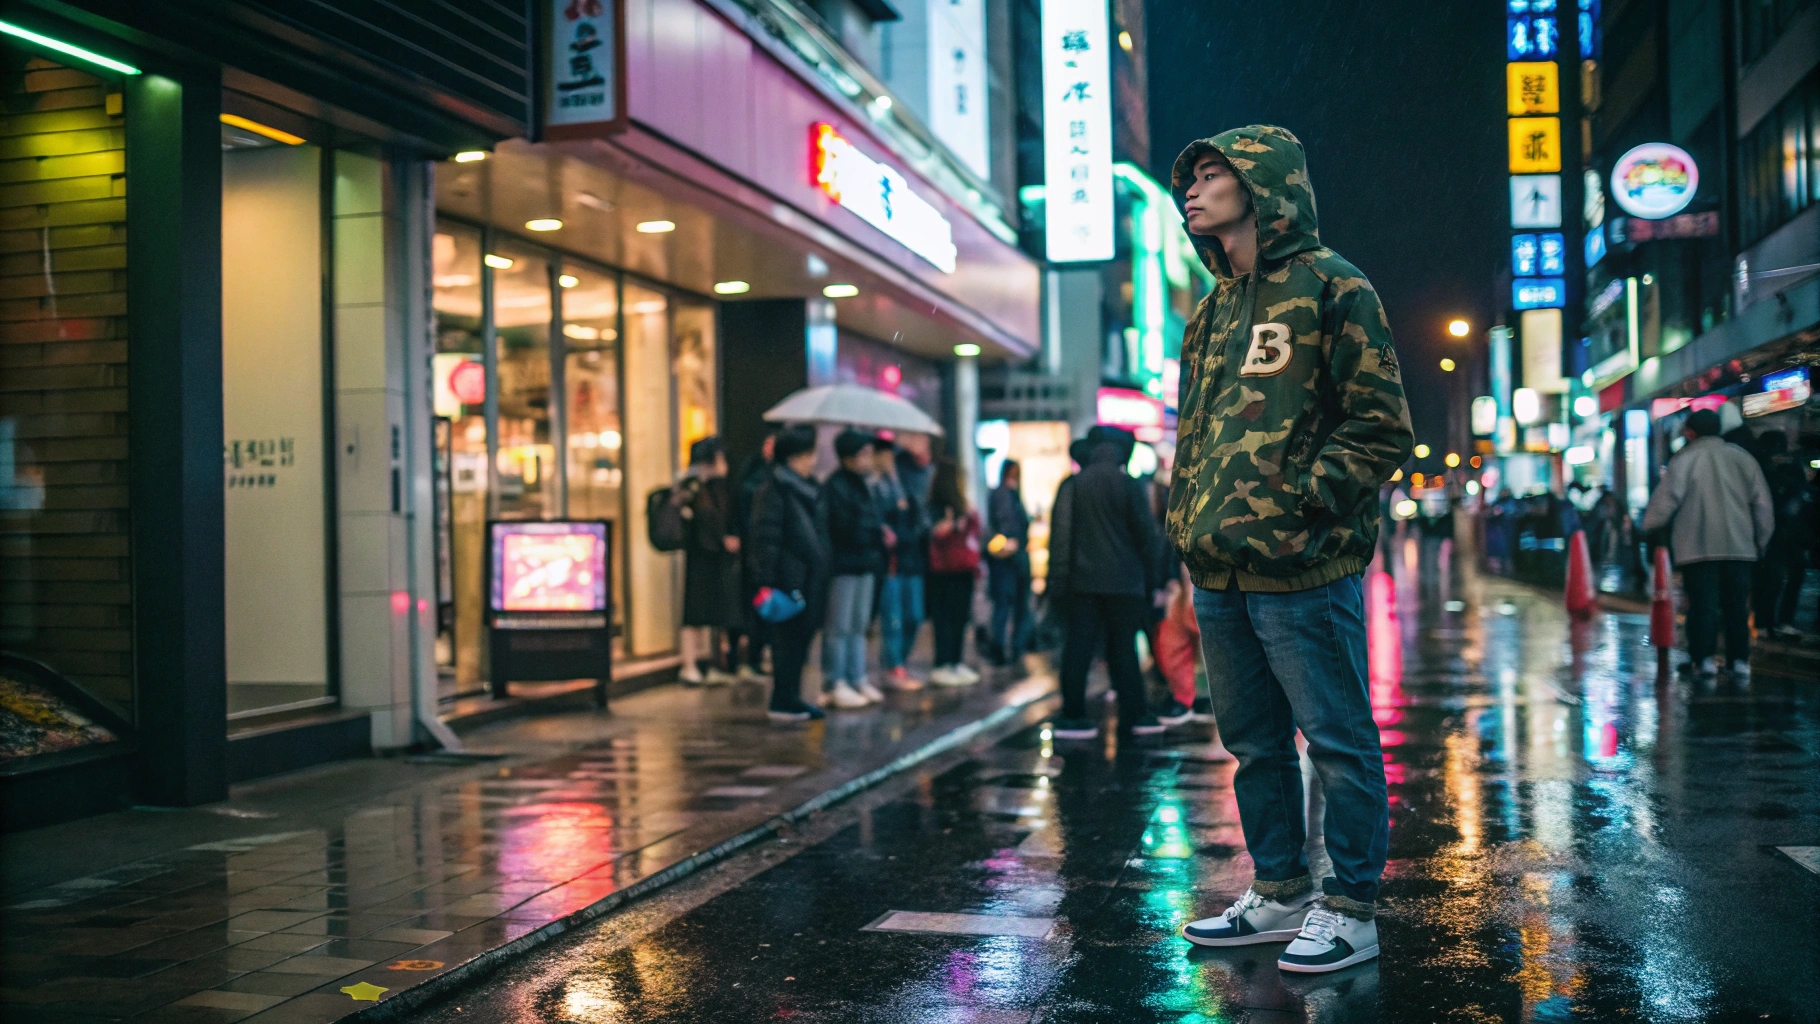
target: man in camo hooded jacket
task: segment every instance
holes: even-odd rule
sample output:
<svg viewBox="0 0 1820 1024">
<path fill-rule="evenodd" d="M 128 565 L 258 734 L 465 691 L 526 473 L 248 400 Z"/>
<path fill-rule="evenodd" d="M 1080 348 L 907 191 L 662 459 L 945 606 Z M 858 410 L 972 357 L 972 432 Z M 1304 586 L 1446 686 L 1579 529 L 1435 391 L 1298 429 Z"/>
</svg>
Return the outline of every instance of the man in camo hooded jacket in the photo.
<svg viewBox="0 0 1820 1024">
<path fill-rule="evenodd" d="M 1175 160 L 1172 185 L 1193 242 L 1217 280 L 1182 341 L 1179 437 L 1167 529 L 1191 572 L 1213 707 L 1223 739 L 1240 763 L 1233 783 L 1256 881 L 1225 914 L 1186 925 L 1183 935 L 1196 944 L 1221 946 L 1292 940 L 1278 961 L 1281 969 L 1304 972 L 1335 971 L 1378 955 L 1374 903 L 1387 852 L 1388 805 L 1380 745 L 1369 699 L 1362 577 L 1377 541 L 1379 488 L 1411 454 L 1413 433 L 1389 328 L 1376 294 L 1362 273 L 1318 241 L 1314 198 L 1300 141 L 1281 127 L 1251 125 L 1193 143 Z M 1335 870 L 1316 894 L 1306 858 L 1303 789 L 1294 734 L 1299 727 L 1325 791 L 1325 842 Z"/>
</svg>

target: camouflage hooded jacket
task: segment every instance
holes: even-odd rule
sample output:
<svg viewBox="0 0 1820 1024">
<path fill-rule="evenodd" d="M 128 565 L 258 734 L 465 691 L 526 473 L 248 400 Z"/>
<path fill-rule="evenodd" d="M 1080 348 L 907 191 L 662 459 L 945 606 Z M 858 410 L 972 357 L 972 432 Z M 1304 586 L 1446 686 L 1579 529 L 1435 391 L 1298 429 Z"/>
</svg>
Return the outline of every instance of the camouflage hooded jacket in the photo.
<svg viewBox="0 0 1820 1024">
<path fill-rule="evenodd" d="M 1204 588 L 1225 589 L 1234 575 L 1244 591 L 1286 592 L 1310 589 L 1362 571 L 1371 559 L 1379 524 L 1378 489 L 1410 455 L 1414 437 L 1389 328 L 1375 291 L 1360 271 L 1320 243 L 1303 147 L 1290 132 L 1274 126 L 1250 126 L 1192 143 L 1174 162 L 1171 182 L 1178 207 L 1185 203 L 1195 164 L 1215 150 L 1227 159 L 1250 194 L 1257 219 L 1259 251 L 1256 267 L 1247 277 L 1235 276 L 1216 238 L 1190 236 L 1218 282 L 1187 328 L 1182 347 L 1179 436 L 1167 522 L 1170 539 L 1182 551 L 1194 582 Z"/>
</svg>

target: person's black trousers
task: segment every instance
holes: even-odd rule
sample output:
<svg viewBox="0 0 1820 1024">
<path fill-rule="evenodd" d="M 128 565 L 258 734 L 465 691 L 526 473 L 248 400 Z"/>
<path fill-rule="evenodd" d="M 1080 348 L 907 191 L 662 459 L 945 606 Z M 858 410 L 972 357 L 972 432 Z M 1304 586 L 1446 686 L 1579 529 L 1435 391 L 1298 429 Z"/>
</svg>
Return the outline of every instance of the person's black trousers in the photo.
<svg viewBox="0 0 1820 1024">
<path fill-rule="evenodd" d="M 1765 632 L 1781 625 L 1793 625 L 1808 563 L 1806 550 L 1780 548 L 1773 542 L 1766 557 L 1755 564 L 1753 571 L 1754 589 L 1752 604 L 1757 630 Z"/>
<path fill-rule="evenodd" d="M 1719 635 L 1723 630 L 1727 662 L 1749 661 L 1751 636 L 1749 620 L 1753 562 L 1741 560 L 1710 560 L 1680 565 L 1688 601 L 1687 625 L 1689 655 L 1696 667 L 1707 658 L 1717 655 Z"/>
<path fill-rule="evenodd" d="M 801 700 L 801 678 L 816 625 L 815 617 L 803 612 L 783 622 L 768 624 L 773 655 L 773 687 L 770 704 L 773 709 L 789 708 Z"/>
<path fill-rule="evenodd" d="M 1063 701 L 1062 718 L 1089 718 L 1085 696 L 1088 672 L 1103 640 L 1110 678 L 1119 698 L 1121 726 L 1127 728 L 1150 714 L 1134 639 L 1147 622 L 1150 602 L 1140 596 L 1077 594 L 1068 597 L 1067 634 L 1064 645 L 1061 678 Z"/>
<path fill-rule="evenodd" d="M 966 628 L 971 618 L 972 603 L 976 574 L 970 571 L 959 573 L 928 573 L 925 578 L 925 602 L 933 627 L 935 645 L 934 664 L 938 666 L 957 665 L 962 661 Z"/>
</svg>

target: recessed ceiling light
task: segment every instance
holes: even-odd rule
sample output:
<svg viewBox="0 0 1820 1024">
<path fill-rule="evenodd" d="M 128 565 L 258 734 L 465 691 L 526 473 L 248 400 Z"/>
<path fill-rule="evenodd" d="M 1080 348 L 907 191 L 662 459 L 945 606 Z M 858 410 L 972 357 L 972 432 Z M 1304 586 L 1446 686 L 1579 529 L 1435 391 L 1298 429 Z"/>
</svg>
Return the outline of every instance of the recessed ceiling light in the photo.
<svg viewBox="0 0 1820 1024">
<path fill-rule="evenodd" d="M 857 296 L 860 292 L 856 285 L 849 284 L 831 284 L 823 288 L 823 295 L 829 298 L 845 298 Z"/>
<path fill-rule="evenodd" d="M 674 222 L 666 220 L 640 221 L 636 226 L 636 230 L 641 233 L 652 234 L 673 232 L 676 227 Z"/>
<path fill-rule="evenodd" d="M 470 163 L 484 161 L 489 156 L 485 151 L 475 150 L 458 152 L 453 158 L 456 163 Z"/>
<path fill-rule="evenodd" d="M 980 345 L 972 343 L 963 343 L 953 346 L 953 354 L 958 357 L 975 357 L 979 355 L 981 351 Z"/>
<path fill-rule="evenodd" d="M 728 295 L 742 294 L 750 291 L 750 283 L 739 280 L 717 282 L 713 287 L 715 294 Z"/>
<path fill-rule="evenodd" d="M 509 269 L 515 264 L 512 259 L 490 253 L 484 255 L 483 260 L 486 266 L 496 269 Z"/>
<path fill-rule="evenodd" d="M 562 332 L 566 337 L 577 340 L 599 340 L 601 336 L 600 329 L 579 324 L 569 323 L 563 326 Z"/>
<path fill-rule="evenodd" d="M 891 109 L 893 105 L 893 101 L 891 97 L 886 95 L 881 95 L 875 98 L 874 103 L 878 110 L 883 111 L 887 111 Z"/>
<path fill-rule="evenodd" d="M 559 276 L 558 280 L 559 284 L 562 288 L 574 288 L 579 284 L 579 280 L 575 275 L 564 274 Z"/>
<path fill-rule="evenodd" d="M 536 232 L 546 232 L 558 230 L 563 227 L 563 223 L 560 219 L 552 218 L 540 218 L 527 221 L 525 226 L 528 230 Z"/>
</svg>

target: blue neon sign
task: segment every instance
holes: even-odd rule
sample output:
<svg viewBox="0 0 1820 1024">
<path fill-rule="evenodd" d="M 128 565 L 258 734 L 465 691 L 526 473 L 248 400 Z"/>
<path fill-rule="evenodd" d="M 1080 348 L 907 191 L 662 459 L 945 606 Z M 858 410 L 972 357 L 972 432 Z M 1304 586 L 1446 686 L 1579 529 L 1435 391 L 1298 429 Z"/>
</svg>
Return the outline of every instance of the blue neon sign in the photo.
<svg viewBox="0 0 1820 1024">
<path fill-rule="evenodd" d="M 1589 231 L 1585 239 L 1585 264 L 1588 270 L 1597 265 L 1607 252 L 1603 226 Z"/>
<path fill-rule="evenodd" d="M 1512 274 L 1518 277 L 1532 277 L 1538 275 L 1539 265 L 1539 248 L 1537 236 L 1533 234 L 1517 234 L 1512 236 Z"/>
<path fill-rule="evenodd" d="M 1558 29 L 1552 14 L 1534 14 L 1530 15 L 1512 15 L 1507 18 L 1507 56 L 1510 61 L 1519 61 L 1553 59 L 1558 53 Z"/>
<path fill-rule="evenodd" d="M 1539 250 L 1539 273 L 1543 276 L 1561 276 L 1565 274 L 1565 242 L 1563 233 L 1556 232 L 1538 234 Z"/>
<path fill-rule="evenodd" d="M 1565 306 L 1565 281 L 1560 278 L 1531 278 L 1513 280 L 1513 309 L 1520 310 L 1547 308 L 1561 308 Z"/>
</svg>

